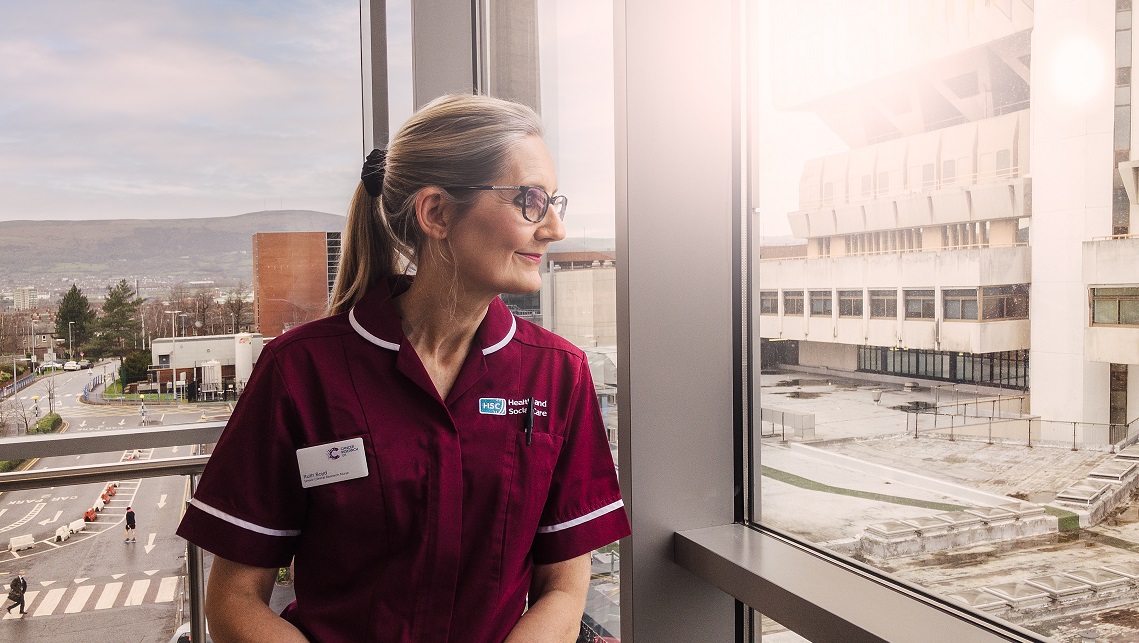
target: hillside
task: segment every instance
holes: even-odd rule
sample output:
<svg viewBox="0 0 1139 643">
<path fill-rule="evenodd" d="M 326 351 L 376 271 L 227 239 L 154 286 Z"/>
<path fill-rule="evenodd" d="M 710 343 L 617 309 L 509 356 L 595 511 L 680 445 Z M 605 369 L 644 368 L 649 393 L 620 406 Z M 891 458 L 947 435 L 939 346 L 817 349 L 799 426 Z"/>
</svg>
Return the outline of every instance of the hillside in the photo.
<svg viewBox="0 0 1139 643">
<path fill-rule="evenodd" d="M 170 220 L 144 220 L 134 219 L 67 221 L 0 221 L 0 291 L 21 285 L 56 286 L 61 283 L 104 284 L 123 278 L 163 283 L 208 280 L 230 282 L 241 279 L 248 283 L 252 273 L 251 236 L 255 232 L 308 231 L 342 231 L 344 216 L 312 211 L 285 210 L 256 212 L 229 217 Z"/>
</svg>

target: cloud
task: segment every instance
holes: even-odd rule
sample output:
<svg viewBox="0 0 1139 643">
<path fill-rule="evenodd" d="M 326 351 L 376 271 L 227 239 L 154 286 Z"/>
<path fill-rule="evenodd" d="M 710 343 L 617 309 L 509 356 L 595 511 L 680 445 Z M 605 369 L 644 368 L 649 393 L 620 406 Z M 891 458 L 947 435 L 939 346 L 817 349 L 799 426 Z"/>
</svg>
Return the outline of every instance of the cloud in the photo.
<svg viewBox="0 0 1139 643">
<path fill-rule="evenodd" d="M 359 19 L 355 2 L 178 2 L 174 1 L 5 3 L 0 8 L 0 125 L 0 191 L 7 197 L 0 204 L 0 219 L 32 219 L 153 216 L 221 216 L 277 205 L 343 212 L 354 184 L 360 149 Z"/>
</svg>

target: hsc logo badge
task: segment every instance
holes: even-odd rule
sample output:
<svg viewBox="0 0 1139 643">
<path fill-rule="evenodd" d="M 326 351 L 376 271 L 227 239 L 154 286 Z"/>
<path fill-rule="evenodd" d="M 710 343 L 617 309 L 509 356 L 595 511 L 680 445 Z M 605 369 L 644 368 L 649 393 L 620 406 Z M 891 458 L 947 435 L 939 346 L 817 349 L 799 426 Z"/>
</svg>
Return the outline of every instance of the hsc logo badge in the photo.
<svg viewBox="0 0 1139 643">
<path fill-rule="evenodd" d="M 479 398 L 479 410 L 480 414 L 499 415 L 507 415 L 507 409 L 506 400 L 502 398 Z"/>
</svg>

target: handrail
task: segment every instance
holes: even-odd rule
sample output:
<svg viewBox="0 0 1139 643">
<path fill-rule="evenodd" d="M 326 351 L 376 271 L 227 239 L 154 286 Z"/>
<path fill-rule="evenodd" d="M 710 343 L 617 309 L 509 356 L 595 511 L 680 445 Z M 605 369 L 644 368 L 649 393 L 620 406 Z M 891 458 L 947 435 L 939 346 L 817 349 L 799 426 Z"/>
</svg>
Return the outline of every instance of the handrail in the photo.
<svg viewBox="0 0 1139 643">
<path fill-rule="evenodd" d="M 123 450 L 196 444 L 217 443 L 226 422 L 201 422 L 157 427 L 121 429 L 89 433 L 34 435 L 0 439 L 0 457 L 7 459 L 23 459 L 31 457 L 48 457 Z M 0 492 L 107 481 L 111 479 L 188 475 L 192 494 L 196 475 L 202 472 L 208 460 L 208 454 L 182 457 L 0 473 Z M 188 590 L 190 594 L 191 632 L 194 640 L 205 640 L 203 555 L 200 548 L 187 541 Z"/>
</svg>

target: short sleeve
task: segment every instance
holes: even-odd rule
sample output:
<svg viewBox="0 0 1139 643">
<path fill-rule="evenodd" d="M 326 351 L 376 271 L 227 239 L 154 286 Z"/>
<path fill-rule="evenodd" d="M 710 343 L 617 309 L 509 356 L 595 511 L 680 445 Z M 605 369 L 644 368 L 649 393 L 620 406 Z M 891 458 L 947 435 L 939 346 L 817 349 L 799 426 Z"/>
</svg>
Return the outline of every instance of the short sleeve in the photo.
<svg viewBox="0 0 1139 643">
<path fill-rule="evenodd" d="M 550 489 L 532 549 L 534 563 L 549 564 L 574 558 L 629 535 L 630 528 L 621 497 L 611 451 L 592 380 L 586 361 L 581 358 L 571 400 L 564 443 L 556 464 Z"/>
<path fill-rule="evenodd" d="M 221 557 L 247 565 L 266 568 L 287 566 L 291 560 L 306 512 L 306 494 L 301 486 L 293 436 L 299 435 L 299 421 L 274 353 L 266 346 L 204 470 L 200 482 L 177 531 L 179 536 Z"/>
</svg>

